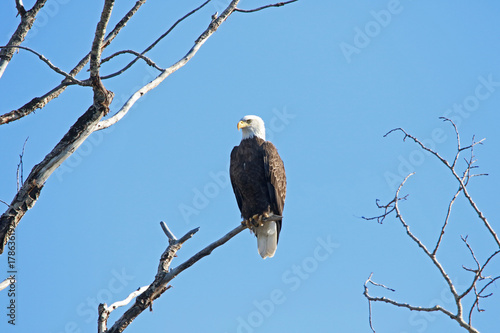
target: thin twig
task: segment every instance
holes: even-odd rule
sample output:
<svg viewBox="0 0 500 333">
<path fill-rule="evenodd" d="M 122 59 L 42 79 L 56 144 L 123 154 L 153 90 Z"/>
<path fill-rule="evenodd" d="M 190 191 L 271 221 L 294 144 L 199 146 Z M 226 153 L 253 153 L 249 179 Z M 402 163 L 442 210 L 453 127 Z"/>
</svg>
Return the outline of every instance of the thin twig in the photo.
<svg viewBox="0 0 500 333">
<path fill-rule="evenodd" d="M 33 6 L 30 10 L 26 11 L 21 1 L 16 1 L 16 7 L 20 15 L 21 13 L 21 20 L 17 28 L 6 45 L 10 48 L 4 48 L 0 50 L 0 78 L 1 78 L 12 58 L 15 52 L 17 47 L 22 43 L 35 22 L 36 16 L 43 7 L 47 0 L 37 0 Z"/>
<path fill-rule="evenodd" d="M 500 279 L 500 276 L 497 276 L 489 281 L 479 292 L 476 292 L 476 297 L 474 302 L 469 312 L 468 322 L 470 326 L 471 325 L 472 313 L 474 308 L 476 307 L 478 312 L 481 312 L 485 310 L 483 310 L 479 308 L 479 299 L 482 298 L 486 298 L 492 295 L 492 293 L 482 296 L 482 292 L 497 280 Z"/>
<path fill-rule="evenodd" d="M 53 70 L 57 73 L 63 75 L 67 80 L 73 84 L 76 84 L 82 86 L 89 86 L 89 84 L 86 84 L 82 81 L 75 79 L 75 78 L 58 67 L 52 64 L 49 59 L 48 59 L 43 55 L 37 52 L 30 48 L 22 46 L 0 46 L 0 48 L 14 48 L 26 50 L 36 55 Z"/>
<path fill-rule="evenodd" d="M 481 278 L 482 273 L 486 267 L 493 258 L 500 253 L 500 250 L 498 250 L 488 257 L 484 264 L 479 266 L 480 267 L 477 272 L 474 272 L 475 274 L 473 279 L 470 285 L 463 293 L 459 295 L 459 299 L 461 299 L 465 297 L 468 293 L 476 287 L 477 280 Z"/>
<path fill-rule="evenodd" d="M 37 109 L 41 109 L 48 103 L 59 96 L 70 84 L 66 78 L 62 82 L 43 95 L 34 98 L 29 102 L 17 109 L 6 113 L 0 116 L 0 125 L 14 121 L 28 115 Z M 103 44 L 103 48 L 107 47 L 114 39 L 122 29 L 146 1 L 147 0 L 139 0 L 134 5 L 115 26 L 105 39 Z M 90 59 L 90 52 L 82 58 L 79 62 L 68 74 L 73 77 L 83 69 Z"/>
<path fill-rule="evenodd" d="M 95 131 L 101 130 L 109 127 L 115 124 L 123 118 L 137 101 L 149 91 L 155 88 L 169 76 L 176 71 L 184 66 L 191 60 L 206 41 L 219 27 L 233 12 L 240 0 L 233 0 L 219 17 L 211 22 L 207 28 L 197 39 L 194 45 L 182 58 L 159 74 L 155 79 L 148 83 L 132 94 L 122 107 L 111 117 L 102 121 L 95 127 Z M 185 17 L 186 17 L 191 14 L 186 14 Z"/>
<path fill-rule="evenodd" d="M 377 220 L 377 223 L 382 224 L 385 219 L 394 211 L 395 211 L 395 207 L 394 202 L 397 200 L 407 200 L 408 195 L 404 195 L 406 196 L 399 198 L 395 198 L 391 201 L 388 204 L 384 205 L 379 204 L 380 200 L 376 198 L 376 202 L 377 208 L 382 208 L 385 210 L 384 211 L 381 215 L 370 217 L 361 216 L 361 218 L 368 221 L 373 220 Z"/>
<path fill-rule="evenodd" d="M 448 224 L 451 213 L 452 207 L 456 199 L 462 190 L 462 187 L 459 187 L 459 188 L 453 197 L 448 205 L 448 207 L 444 223 L 441 229 L 441 231 L 436 244 L 433 251 L 432 250 L 432 255 L 435 256 L 440 245 L 445 232 L 445 230 Z"/>
<path fill-rule="evenodd" d="M 140 55 L 143 55 L 150 51 L 153 48 L 165 37 L 180 23 L 187 18 L 195 13 L 202 8 L 212 0 L 207 0 L 199 6 L 183 16 L 179 19 L 164 33 L 143 51 Z M 101 80 L 104 80 L 120 75 L 128 69 L 139 60 L 139 56 L 138 56 L 124 67 L 120 70 L 114 73 L 108 75 L 102 76 Z"/>
<path fill-rule="evenodd" d="M 23 147 L 20 155 L 19 156 L 20 160 L 18 165 L 17 166 L 16 178 L 17 180 L 17 191 L 19 191 L 20 187 L 24 182 L 23 162 L 23 158 L 26 144 L 29 138 L 30 137 L 27 137 L 23 145 Z"/>
<path fill-rule="evenodd" d="M 478 291 L 477 282 L 486 279 L 482 274 L 488 264 L 500 251 L 499 249 L 489 257 L 483 265 L 481 265 L 466 237 L 461 237 L 469 251 L 476 265 L 475 269 L 463 266 L 464 269 L 475 274 L 472 281 L 466 290 L 460 294 L 458 294 L 451 280 L 441 264 L 436 257 L 436 253 L 442 241 L 446 228 L 449 223 L 452 207 L 458 196 L 462 192 L 492 235 L 496 242 L 500 245 L 498 238 L 486 219 L 482 213 L 478 208 L 468 193 L 466 188 L 471 178 L 482 174 L 473 174 L 471 170 L 478 167 L 473 164 L 477 161 L 474 158 L 474 146 L 481 144 L 484 139 L 476 142 L 473 136 L 471 145 L 462 147 L 460 141 L 460 136 L 457 128 L 451 119 L 441 118 L 445 121 L 451 123 L 455 131 L 457 143 L 457 149 L 451 164 L 438 153 L 432 149 L 427 147 L 418 139 L 411 135 L 401 128 L 397 128 L 390 131 L 384 136 L 396 131 L 400 131 L 404 134 L 403 141 L 409 138 L 419 145 L 422 149 L 430 153 L 440 160 L 448 168 L 459 183 L 459 187 L 450 201 L 448 205 L 447 213 L 439 236 L 433 251 L 431 253 L 416 235 L 411 232 L 409 226 L 404 219 L 398 205 L 398 193 L 406 179 L 400 185 L 394 199 L 387 205 L 379 205 L 377 201 L 377 207 L 385 209 L 385 213 L 395 211 L 397 217 L 405 228 L 408 235 L 424 252 L 438 269 L 446 282 L 454 298 L 457 309 L 456 314 L 438 305 L 431 307 L 419 307 L 404 303 L 398 302 L 388 298 L 382 297 L 373 297 L 368 294 L 368 283 L 376 284 L 371 279 L 371 274 L 364 286 L 365 290 L 364 295 L 370 302 L 377 301 L 388 303 L 400 307 L 404 307 L 414 311 L 439 311 L 444 313 L 454 320 L 461 326 L 470 332 L 478 332 L 471 324 L 472 311 L 476 307 L 480 312 L 479 299 L 491 296 L 492 293 L 484 295 L 485 290 L 495 281 L 500 278 L 500 276 L 492 279 L 482 288 Z M 474 290 L 475 296 L 475 300 L 469 312 L 469 320 L 467 324 L 463 317 L 463 306 L 461 300 L 472 290 Z M 465 159 L 466 167 L 462 175 L 458 175 L 456 168 L 460 153 L 470 149 L 470 158 Z M 371 305 L 369 311 L 370 327 L 373 331 L 371 315 Z M 386 214 L 379 216 L 385 218 Z"/>
<path fill-rule="evenodd" d="M 477 268 L 477 269 L 474 271 L 479 272 L 481 267 L 475 255 L 475 254 L 467 240 L 468 236 L 465 237 L 465 238 L 462 236 L 460 236 L 462 240 L 465 244 L 471 254 L 472 257 L 476 264 Z M 480 276 L 480 274 L 477 275 Z M 470 270 L 473 271 L 475 270 Z"/>
<path fill-rule="evenodd" d="M 390 288 L 382 284 L 374 282 L 371 278 L 373 274 L 373 272 L 372 272 L 369 277 L 368 282 L 369 282 L 373 285 L 384 288 L 385 289 L 390 291 L 395 292 L 395 289 Z"/>
<path fill-rule="evenodd" d="M 139 58 L 143 60 L 150 66 L 151 66 L 160 71 L 164 71 L 166 69 L 161 68 L 153 61 L 149 58 L 143 55 L 138 52 L 131 50 L 124 50 L 116 52 L 110 56 L 105 58 L 101 60 L 101 65 L 106 62 L 119 55 L 128 53 L 134 55 Z"/>
<path fill-rule="evenodd" d="M 0 200 L 0 203 L 2 203 L 6 205 L 10 208 L 12 206 L 6 202 L 2 200 Z"/>
<path fill-rule="evenodd" d="M 290 0 L 292 1 L 281 2 L 273 4 L 266 5 L 258 8 L 248 10 L 236 8 L 235 11 L 245 13 L 250 13 L 262 10 L 267 8 L 274 7 L 279 7 L 295 2 L 299 0 Z"/>
<path fill-rule="evenodd" d="M 114 0 L 105 0 L 105 2 L 100 21 L 97 26 L 91 53 L 91 75 L 94 94 L 93 99 L 93 103 L 75 123 L 70 128 L 63 137 L 41 162 L 34 166 L 24 183 L 16 194 L 9 209 L 0 216 L 0 254 L 4 252 L 5 245 L 26 212 L 33 207 L 40 195 L 41 190 L 47 180 L 52 174 L 88 137 L 93 131 L 96 125 L 109 110 L 109 105 L 112 101 L 113 93 L 106 90 L 99 78 L 99 63 L 105 29 L 110 17 Z"/>
<path fill-rule="evenodd" d="M 431 149 L 425 146 L 420 140 L 413 136 L 407 133 L 403 128 L 397 128 L 390 131 L 384 135 L 384 137 L 393 132 L 397 131 L 401 131 L 405 135 L 403 141 L 409 137 L 418 145 L 424 150 L 430 153 L 440 160 L 444 164 L 445 164 L 459 183 L 463 191 L 464 196 L 465 196 L 474 210 L 489 232 L 492 236 L 498 247 L 500 247 L 500 240 L 498 236 L 482 212 L 478 207 L 470 195 L 463 180 L 457 173 L 454 167 L 445 159 L 438 153 Z M 454 125 L 451 120 L 445 120 L 450 122 Z M 482 140 L 478 142 L 482 142 Z"/>
</svg>

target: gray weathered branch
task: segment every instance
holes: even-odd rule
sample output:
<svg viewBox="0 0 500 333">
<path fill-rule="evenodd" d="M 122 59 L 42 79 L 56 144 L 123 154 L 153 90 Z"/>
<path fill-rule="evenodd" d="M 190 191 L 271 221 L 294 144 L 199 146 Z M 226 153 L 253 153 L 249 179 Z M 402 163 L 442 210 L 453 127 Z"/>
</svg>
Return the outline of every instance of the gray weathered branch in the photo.
<svg viewBox="0 0 500 333">
<path fill-rule="evenodd" d="M 140 53 L 132 50 L 124 50 L 116 52 L 115 53 L 110 56 L 109 56 L 104 59 L 102 59 L 101 64 L 108 61 L 117 56 L 123 54 L 131 54 L 135 55 L 138 59 L 142 59 L 143 60 L 150 66 L 160 71 L 163 71 L 164 69 L 159 67 L 154 61 Z M 111 77 L 110 76 L 109 74 L 106 78 L 107 78 Z M 105 79 L 105 77 L 101 77 L 101 79 Z M 117 75 L 112 75 L 115 76 L 120 74 L 115 74 Z"/>
<path fill-rule="evenodd" d="M 16 280 L 10 277 L 9 277 L 4 280 L 5 281 L 0 282 L 0 291 L 6 288 L 11 284 L 16 282 Z"/>
<path fill-rule="evenodd" d="M 10 39 L 6 46 L 9 46 L 0 50 L 0 79 L 5 71 L 16 50 L 15 47 L 21 45 L 30 29 L 31 29 L 38 13 L 42 9 L 46 2 L 46 0 L 37 0 L 36 2 L 30 10 L 26 11 L 21 1 L 16 1 L 16 7 L 21 17 L 21 21 L 18 26 L 16 30 Z"/>
<path fill-rule="evenodd" d="M 233 12 L 240 0 L 233 0 L 219 17 L 211 22 L 206 30 L 199 36 L 194 45 L 186 54 L 186 55 L 174 64 L 163 71 L 153 80 L 136 91 L 113 116 L 100 122 L 95 130 L 101 130 L 109 127 L 115 124 L 123 118 L 137 101 L 148 92 L 155 88 L 169 76 L 182 67 L 193 58 L 200 48 L 206 41 L 218 28 Z"/>
<path fill-rule="evenodd" d="M 95 126 L 108 111 L 112 98 L 113 94 L 105 89 L 99 77 L 99 67 L 100 57 L 104 34 L 106 26 L 109 20 L 114 0 L 106 0 L 104 6 L 100 21 L 97 26 L 94 40 L 92 48 L 92 54 L 91 65 L 94 95 L 94 102 L 69 130 L 51 152 L 45 157 L 43 161 L 35 166 L 30 173 L 26 180 L 17 193 L 6 212 L 0 216 L 0 254 L 3 253 L 4 247 L 11 235 L 26 212 L 33 207 L 39 196 L 40 192 L 49 176 L 80 146 L 93 131 Z"/>
<path fill-rule="evenodd" d="M 0 49 L 9 48 L 14 48 L 23 49 L 28 51 L 36 55 L 53 70 L 57 73 L 63 75 L 71 84 L 75 84 L 83 86 L 88 85 L 81 81 L 76 79 L 58 67 L 52 64 L 49 59 L 48 59 L 43 55 L 37 52 L 30 48 L 21 46 L 0 46 Z"/>
<path fill-rule="evenodd" d="M 121 301 L 118 301 L 109 306 L 108 307 L 105 303 L 99 304 L 98 309 L 98 333 L 102 333 L 106 332 L 107 328 L 107 321 L 111 312 L 120 307 L 128 305 L 130 302 L 132 300 L 141 294 L 149 288 L 149 284 L 148 286 L 144 286 L 139 288 L 135 291 L 128 295 L 127 298 Z"/>
<path fill-rule="evenodd" d="M 36 110 L 42 108 L 52 100 L 58 97 L 71 83 L 66 79 L 62 81 L 62 82 L 40 97 L 36 97 L 18 109 L 6 113 L 0 116 L 0 125 L 14 121 L 26 116 Z M 138 0 L 135 4 L 116 25 L 113 30 L 109 33 L 104 42 L 102 47 L 104 48 L 108 46 L 133 16 L 145 2 L 147 0 Z M 69 73 L 70 76 L 74 77 L 83 69 L 90 59 L 90 52 L 85 56 L 79 62 Z"/>
<path fill-rule="evenodd" d="M 207 28 L 198 38 L 191 49 L 177 62 L 164 70 L 153 80 L 132 94 L 125 104 L 110 118 L 102 121 L 102 117 L 108 113 L 113 94 L 105 89 L 99 72 L 101 63 L 101 52 L 111 41 L 144 2 L 145 0 L 137 1 L 135 5 L 104 40 L 105 31 L 115 1 L 106 0 L 101 14 L 101 18 L 97 26 L 90 54 L 83 58 L 75 68 L 69 72 L 69 76 L 74 77 L 90 60 L 90 77 L 89 81 L 94 93 L 92 106 L 80 117 L 56 146 L 44 159 L 32 169 L 28 177 L 15 196 L 6 212 L 0 216 L 0 254 L 2 253 L 6 241 L 26 212 L 31 209 L 39 197 L 40 192 L 49 176 L 81 145 L 92 132 L 106 128 L 118 122 L 143 95 L 156 87 L 171 74 L 189 62 L 203 44 L 234 11 L 240 0 L 232 0 L 227 7 L 219 17 L 213 18 Z M 65 78 L 59 85 L 40 98 L 36 98 L 22 108 L 11 112 L 0 117 L 0 124 L 15 120 L 28 114 L 37 108 L 45 106 L 48 102 L 59 95 L 68 85 L 72 84 L 70 78 Z M 206 4 L 210 0 L 206 0 L 201 6 L 187 14 L 185 18 Z M 180 18 L 163 36 L 173 29 L 183 18 Z M 156 45 L 159 39 L 151 46 Z"/>
<path fill-rule="evenodd" d="M 273 7 L 279 7 L 295 2 L 299 0 L 292 0 L 290 1 L 280 2 L 259 7 L 254 9 L 250 9 L 248 10 L 236 8 L 235 11 L 245 13 L 251 13 L 265 9 Z"/>
<path fill-rule="evenodd" d="M 478 303 L 480 298 L 491 296 L 482 294 L 491 283 L 487 283 L 478 293 L 478 282 L 487 279 L 481 275 L 488 264 L 500 251 L 496 251 L 481 265 L 466 237 L 462 239 L 471 254 L 477 267 L 473 268 L 462 267 L 467 271 L 474 274 L 471 283 L 460 295 L 450 278 L 437 258 L 436 254 L 441 244 L 446 228 L 449 223 L 452 207 L 458 196 L 462 193 L 467 199 L 499 247 L 500 245 L 497 235 L 468 193 L 466 188 L 471 178 L 482 174 L 472 174 L 475 162 L 473 150 L 476 145 L 480 144 L 483 140 L 476 142 L 473 136 L 472 144 L 465 147 L 461 146 L 459 133 L 454 123 L 446 118 L 440 118 L 451 123 L 455 131 L 457 142 L 457 149 L 452 164 L 432 149 L 427 147 L 418 139 L 401 128 L 390 130 L 385 136 L 395 131 L 404 132 L 404 140 L 409 137 L 424 150 L 430 153 L 440 160 L 451 172 L 454 177 L 459 183 L 459 187 L 448 204 L 446 216 L 437 241 L 432 253 L 412 231 L 404 218 L 398 204 L 400 199 L 399 194 L 402 187 L 411 174 L 404 179 L 396 191 L 395 197 L 386 205 L 376 205 L 384 210 L 384 214 L 370 219 L 382 220 L 393 212 L 405 229 L 407 234 L 420 248 L 427 256 L 438 270 L 447 284 L 450 291 L 453 296 L 456 307 L 456 312 L 448 310 L 438 305 L 431 307 L 420 307 L 400 302 L 384 297 L 374 297 L 368 294 L 368 283 L 378 286 L 384 286 L 373 282 L 370 276 L 364 285 L 364 295 L 369 301 L 369 321 L 371 329 L 375 332 L 372 325 L 371 302 L 383 302 L 415 311 L 422 311 L 429 312 L 438 311 L 444 313 L 469 332 L 478 332 L 471 324 L 471 314 L 475 306 L 479 309 Z M 469 319 L 467 323 L 464 317 L 462 299 L 473 290 L 475 294 L 475 300 L 469 312 Z M 461 152 L 470 150 L 471 157 L 465 160 L 466 166 L 462 175 L 458 174 L 456 170 L 457 162 Z M 500 275 L 492 280 L 500 279 Z"/>
<path fill-rule="evenodd" d="M 190 267 L 202 258 L 211 254 L 214 249 L 222 245 L 242 231 L 247 227 L 241 223 L 240 225 L 216 241 L 207 246 L 180 265 L 173 269 L 169 269 L 172 260 L 177 252 L 187 240 L 193 236 L 200 228 L 197 228 L 190 231 L 178 240 L 175 238 L 171 232 L 167 232 L 169 239 L 169 244 L 167 248 L 161 256 L 158 271 L 153 282 L 149 286 L 146 290 L 137 297 L 135 303 L 116 321 L 113 326 L 106 331 L 108 333 L 120 333 L 141 313 L 152 305 L 153 301 L 160 297 L 168 287 L 168 283 L 186 269 Z M 99 310 L 101 313 L 102 303 Z M 99 323 L 101 326 L 106 324 Z"/>
<path fill-rule="evenodd" d="M 397 128 L 390 131 L 384 135 L 384 137 L 393 132 L 398 131 L 402 132 L 405 135 L 403 139 L 410 138 L 424 150 L 430 153 L 436 157 L 444 164 L 445 164 L 459 183 L 464 195 L 468 199 L 469 203 L 492 236 L 498 247 L 500 247 L 500 240 L 498 236 L 482 212 L 478 207 L 468 192 L 466 185 L 464 181 L 456 171 L 454 167 L 458 158 L 458 154 L 464 150 L 472 147 L 478 144 L 484 140 L 484 139 L 471 145 L 467 147 L 461 148 L 460 141 L 457 141 L 458 148 L 454 160 L 453 164 L 451 164 L 444 158 L 440 154 L 429 148 L 424 145 L 420 140 L 413 136 L 407 133 L 403 128 Z M 460 140 L 455 124 L 448 118 L 441 117 L 439 118 L 451 123 L 455 129 L 457 136 L 457 140 Z"/>
<path fill-rule="evenodd" d="M 196 8 L 192 10 L 179 19 L 164 33 L 145 49 L 140 55 L 143 56 L 152 49 L 164 38 L 180 23 L 198 11 L 212 0 L 207 0 Z M 140 59 L 139 54 L 135 59 L 130 62 L 120 70 L 114 73 L 108 75 L 102 76 L 102 80 L 107 79 L 120 75 L 128 69 Z M 109 57 L 103 60 L 104 63 Z M 159 69 L 162 70 L 164 69 Z"/>
</svg>

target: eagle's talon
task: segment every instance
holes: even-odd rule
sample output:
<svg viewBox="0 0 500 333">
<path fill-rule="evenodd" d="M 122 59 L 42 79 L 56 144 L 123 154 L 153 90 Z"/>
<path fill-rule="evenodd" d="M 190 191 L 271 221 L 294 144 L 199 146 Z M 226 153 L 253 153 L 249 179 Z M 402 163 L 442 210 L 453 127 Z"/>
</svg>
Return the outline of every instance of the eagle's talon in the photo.
<svg viewBox="0 0 500 333">
<path fill-rule="evenodd" d="M 250 229 L 251 229 L 256 226 L 254 224 L 252 221 L 252 218 L 248 218 L 250 219 L 247 219 L 241 222 L 241 224 L 245 226 Z"/>
</svg>

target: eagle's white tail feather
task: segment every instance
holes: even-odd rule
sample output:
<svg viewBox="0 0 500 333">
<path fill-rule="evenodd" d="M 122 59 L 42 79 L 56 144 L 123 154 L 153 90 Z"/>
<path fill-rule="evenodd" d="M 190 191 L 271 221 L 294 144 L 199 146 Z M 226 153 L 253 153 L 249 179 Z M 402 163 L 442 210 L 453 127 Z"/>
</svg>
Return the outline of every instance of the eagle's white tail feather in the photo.
<svg viewBox="0 0 500 333">
<path fill-rule="evenodd" d="M 275 221 L 270 221 L 261 226 L 255 228 L 255 233 L 257 238 L 258 244 L 258 251 L 262 258 L 273 257 L 276 251 L 277 247 L 277 226 Z"/>
</svg>

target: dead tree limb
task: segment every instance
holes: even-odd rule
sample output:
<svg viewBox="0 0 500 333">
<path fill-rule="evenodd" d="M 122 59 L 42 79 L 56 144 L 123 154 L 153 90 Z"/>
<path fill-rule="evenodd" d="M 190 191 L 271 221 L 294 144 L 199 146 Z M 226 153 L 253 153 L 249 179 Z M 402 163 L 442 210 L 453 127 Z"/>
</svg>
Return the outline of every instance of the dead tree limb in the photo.
<svg viewBox="0 0 500 333">
<path fill-rule="evenodd" d="M 179 24 L 186 19 L 201 9 L 212 0 L 207 0 L 199 6 L 183 16 L 179 19 L 164 33 L 159 37 L 143 51 L 140 55 L 137 55 L 135 59 L 130 62 L 120 70 L 114 73 L 107 75 L 103 76 L 102 79 L 108 79 L 119 75 L 126 71 L 129 68 L 143 56 L 152 49 L 164 38 Z M 104 59 L 103 58 L 103 62 L 108 61 L 111 56 Z"/>
<path fill-rule="evenodd" d="M 6 288 L 11 284 L 16 282 L 16 280 L 10 277 L 9 277 L 4 280 L 5 281 L 0 282 L 0 291 Z"/>
<path fill-rule="evenodd" d="M 461 237 L 477 266 L 473 268 L 462 267 L 467 271 L 473 273 L 472 280 L 466 289 L 460 293 L 457 289 L 437 257 L 438 250 L 442 243 L 446 228 L 449 224 L 452 207 L 459 195 L 464 195 L 472 208 L 477 214 L 487 232 L 496 245 L 500 247 L 500 242 L 495 232 L 468 192 L 467 187 L 471 178 L 486 174 L 473 174 L 475 166 L 474 147 L 485 139 L 476 142 L 474 136 L 470 145 L 462 147 L 459 133 L 455 124 L 447 118 L 440 118 L 452 125 L 456 134 L 457 146 L 456 152 L 451 163 L 434 150 L 425 146 L 419 139 L 408 133 L 401 127 L 390 131 L 385 136 L 393 132 L 398 131 L 404 134 L 403 140 L 410 138 L 422 149 L 430 153 L 444 164 L 458 183 L 459 187 L 449 202 L 444 221 L 439 234 L 438 239 L 432 251 L 411 231 L 409 225 L 405 220 L 398 204 L 400 200 L 407 197 L 400 197 L 400 192 L 411 173 L 403 180 L 397 190 L 393 199 L 387 205 L 380 205 L 377 200 L 377 207 L 385 210 L 380 216 L 363 219 L 382 221 L 390 214 L 394 212 L 396 217 L 402 225 L 410 239 L 420 248 L 439 271 L 443 279 L 446 283 L 454 299 L 455 311 L 437 305 L 430 307 L 415 306 L 384 297 L 376 297 L 369 294 L 368 284 L 389 289 L 381 284 L 373 282 L 371 274 L 364 284 L 364 295 L 369 303 L 369 320 L 370 328 L 375 332 L 372 321 L 371 302 L 382 302 L 414 311 L 433 312 L 442 312 L 469 332 L 475 333 L 479 332 L 471 324 L 472 311 L 477 308 L 479 312 L 479 299 L 491 296 L 491 294 L 484 295 L 485 290 L 495 281 L 500 278 L 500 276 L 492 278 L 485 278 L 482 274 L 491 261 L 500 251 L 498 249 L 491 254 L 483 264 L 480 263 L 472 247 L 468 242 L 466 237 Z M 468 315 L 468 321 L 464 317 L 464 308 L 463 299 L 474 290 L 474 301 Z M 457 162 L 464 151 L 470 151 L 470 158 L 465 159 L 465 169 L 460 175 L 457 170 Z M 481 287 L 477 284 L 482 281 L 490 279 L 488 283 Z"/>
<path fill-rule="evenodd" d="M 254 9 L 250 9 L 248 10 L 236 8 L 235 11 L 245 13 L 251 13 L 265 9 L 273 7 L 280 7 L 297 1 L 299 0 L 290 0 L 292 1 L 280 2 L 273 4 L 271 4 L 259 7 Z"/>
<path fill-rule="evenodd" d="M 28 177 L 17 192 L 8 209 L 0 217 L 0 254 L 2 253 L 7 240 L 26 212 L 34 206 L 46 181 L 50 176 L 88 137 L 92 132 L 109 127 L 118 122 L 143 95 L 155 88 L 169 76 L 190 61 L 205 42 L 234 11 L 240 0 L 232 0 L 219 17 L 214 17 L 205 30 L 197 39 L 189 51 L 178 61 L 164 70 L 154 79 L 133 93 L 122 107 L 111 117 L 103 121 L 102 117 L 109 112 L 109 106 L 114 94 L 106 90 L 102 82 L 103 78 L 100 74 L 101 62 L 101 53 L 145 1 L 137 1 L 135 5 L 115 27 L 105 40 L 104 37 L 106 28 L 115 1 L 106 0 L 96 30 L 90 53 L 82 59 L 74 69 L 68 73 L 73 78 L 90 60 L 90 80 L 81 81 L 91 86 L 93 90 L 93 103 L 85 113 L 78 119 L 61 140 L 45 158 L 32 169 Z M 30 113 L 37 108 L 45 106 L 48 102 L 62 93 L 67 86 L 72 84 L 71 79 L 65 78 L 59 85 L 40 98 L 36 98 L 21 108 L 0 116 L 0 124 L 9 122 L 20 118 Z M 152 47 L 180 22 L 206 4 L 207 0 L 203 4 L 180 19 L 164 34 L 147 49 Z"/>
<path fill-rule="evenodd" d="M 200 229 L 197 228 L 190 231 L 179 239 L 175 238 L 166 225 L 162 221 L 162 227 L 169 239 L 169 245 L 161 256 L 158 270 L 153 282 L 141 293 L 138 292 L 134 295 L 137 297 L 135 303 L 114 323 L 112 327 L 107 330 L 105 328 L 107 324 L 106 322 L 112 309 L 104 304 L 100 304 L 98 310 L 99 314 L 99 318 L 98 322 L 99 332 L 114 333 L 119 333 L 126 329 L 132 322 L 138 316 L 146 309 L 152 306 L 153 301 L 159 297 L 169 288 L 168 283 L 185 270 L 201 259 L 211 254 L 213 250 L 222 245 L 247 228 L 243 223 L 216 241 L 210 244 L 187 260 L 183 263 L 173 269 L 169 268 L 175 255 L 185 242 L 193 236 Z"/>
<path fill-rule="evenodd" d="M 44 159 L 41 163 L 37 164 L 31 171 L 29 175 L 15 196 L 6 212 L 0 216 L 0 254 L 3 253 L 4 247 L 11 235 L 26 212 L 33 207 L 39 197 L 40 192 L 49 176 L 80 146 L 93 131 L 95 126 L 108 111 L 113 95 L 105 89 L 99 77 L 99 73 L 100 57 L 105 29 L 109 20 L 114 2 L 114 0 L 106 0 L 104 6 L 100 21 L 97 26 L 94 41 L 92 46 L 91 69 L 91 77 L 93 82 L 94 102 L 88 109 L 71 127 L 61 140 Z"/>
<path fill-rule="evenodd" d="M 47 0 L 37 0 L 36 2 L 30 10 L 26 11 L 21 1 L 16 1 L 16 6 L 18 13 L 21 17 L 21 21 L 18 26 L 16 30 L 10 39 L 6 46 L 9 46 L 0 50 L 0 79 L 5 71 L 5 70 L 12 58 L 16 50 L 15 47 L 21 45 L 30 29 L 32 28 L 34 21 L 35 23 L 36 16 L 43 7 Z"/>
<path fill-rule="evenodd" d="M 193 47 L 186 53 L 187 54 L 174 64 L 164 70 L 153 80 L 136 91 L 116 113 L 111 117 L 100 122 L 95 130 L 101 130 L 109 127 L 115 124 L 122 119 L 136 102 L 139 99 L 151 90 L 155 88 L 169 76 L 176 71 L 184 66 L 187 62 L 191 60 L 205 42 L 233 12 L 240 0 L 233 0 L 219 17 L 214 20 L 212 20 L 208 27 L 198 38 L 195 42 Z"/>
<path fill-rule="evenodd" d="M 30 48 L 21 46 L 0 46 L 0 49 L 10 48 L 14 48 L 26 50 L 38 56 L 38 58 L 48 65 L 53 71 L 64 76 L 71 84 L 75 84 L 83 86 L 87 84 L 85 84 L 81 81 L 76 79 L 58 67 L 52 64 L 52 62 L 43 55 L 37 52 Z"/>
<path fill-rule="evenodd" d="M 6 113 L 0 116 L 0 125 L 8 123 L 22 118 L 23 117 L 28 115 L 37 109 L 40 109 L 44 107 L 52 100 L 58 97 L 71 83 L 71 82 L 65 79 L 59 84 L 41 96 L 33 98 L 31 101 L 19 108 Z M 122 29 L 146 1 L 147 0 L 139 0 L 134 5 L 115 26 L 105 39 L 102 47 L 104 48 L 109 45 Z M 69 73 L 70 76 L 74 77 L 83 69 L 90 59 L 90 52 L 81 59 L 78 63 Z"/>
</svg>

